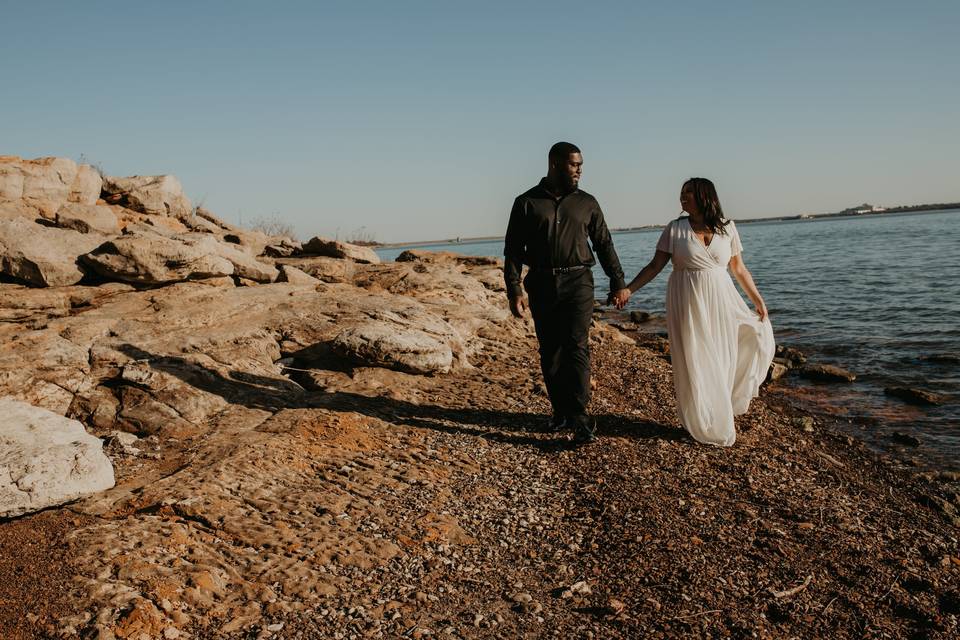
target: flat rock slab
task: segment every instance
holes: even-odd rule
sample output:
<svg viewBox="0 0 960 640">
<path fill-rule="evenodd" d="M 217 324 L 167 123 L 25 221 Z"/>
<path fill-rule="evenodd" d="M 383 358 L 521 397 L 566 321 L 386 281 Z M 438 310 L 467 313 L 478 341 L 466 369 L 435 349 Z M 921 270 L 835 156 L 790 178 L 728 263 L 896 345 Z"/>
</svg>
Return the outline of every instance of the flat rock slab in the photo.
<svg viewBox="0 0 960 640">
<path fill-rule="evenodd" d="M 58 227 L 75 230 L 81 233 L 100 233 L 106 235 L 113 235 L 120 232 L 119 222 L 111 207 L 100 205 L 87 205 L 75 203 L 67 203 L 56 212 L 55 220 Z"/>
<path fill-rule="evenodd" d="M 104 241 L 105 237 L 94 233 L 81 233 L 77 231 L 44 226 L 25 218 L 0 219 L 0 271 L 19 280 L 38 286 L 62 286 L 75 284 L 83 278 L 84 272 L 78 265 L 78 257 L 93 250 Z"/>
<path fill-rule="evenodd" d="M 887 387 L 883 390 L 886 395 L 898 398 L 910 404 L 924 406 L 939 405 L 945 402 L 945 397 L 939 394 L 921 389 L 906 387 Z"/>
<path fill-rule="evenodd" d="M 0 413 L 3 417 L 0 426 L 0 517 L 13 517 L 61 504 L 114 487 L 113 466 L 105 454 L 99 439 L 87 433 L 81 423 L 9 397 L 0 398 Z"/>
<path fill-rule="evenodd" d="M 800 371 L 801 375 L 806 378 L 817 381 L 826 382 L 853 382 L 856 378 L 855 374 L 840 367 L 832 365 L 826 365 L 819 364 L 804 366 Z"/>
<path fill-rule="evenodd" d="M 447 251 L 433 251 L 417 249 L 410 249 L 402 252 L 395 260 L 397 262 L 416 262 L 462 264 L 472 266 L 499 266 L 501 261 L 496 258 L 485 256 L 469 256 Z"/>
<path fill-rule="evenodd" d="M 422 331 L 382 321 L 368 321 L 343 330 L 334 340 L 332 344 L 334 351 L 345 357 L 364 364 L 392 368 L 413 373 L 427 374 L 450 371 L 453 360 L 453 354 L 449 345 Z"/>
<path fill-rule="evenodd" d="M 217 254 L 209 245 L 217 243 L 211 238 L 207 241 L 188 244 L 177 239 L 150 234 L 131 234 L 117 238 L 104 244 L 95 251 L 83 257 L 84 262 L 92 269 L 106 277 L 123 281 L 136 283 L 159 284 L 201 278 L 234 275 L 234 265 L 228 259 Z"/>
</svg>

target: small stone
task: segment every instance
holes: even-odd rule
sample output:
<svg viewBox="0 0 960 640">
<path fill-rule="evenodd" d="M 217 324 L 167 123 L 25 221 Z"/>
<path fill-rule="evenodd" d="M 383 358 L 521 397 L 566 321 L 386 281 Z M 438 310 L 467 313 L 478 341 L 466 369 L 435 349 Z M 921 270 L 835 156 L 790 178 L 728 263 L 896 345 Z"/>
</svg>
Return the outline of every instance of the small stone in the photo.
<svg viewBox="0 0 960 640">
<path fill-rule="evenodd" d="M 279 623 L 271 624 L 266 627 L 267 630 L 275 633 L 283 629 L 285 623 L 281 622 Z"/>
<path fill-rule="evenodd" d="M 610 598 L 607 603 L 606 607 L 609 613 L 613 615 L 619 615 L 625 610 L 626 606 L 623 602 L 615 598 Z"/>
<path fill-rule="evenodd" d="M 579 581 L 570 586 L 570 591 L 574 594 L 584 596 L 592 594 L 592 589 L 586 581 Z"/>
<path fill-rule="evenodd" d="M 167 640 L 175 640 L 180 637 L 180 631 L 173 627 L 166 627 L 163 632 L 163 637 Z"/>
<path fill-rule="evenodd" d="M 802 522 L 797 525 L 798 529 L 803 530 L 811 530 L 815 528 L 814 524 L 810 522 Z"/>
<path fill-rule="evenodd" d="M 530 594 L 521 592 L 514 595 L 511 599 L 516 603 L 521 604 L 530 603 L 533 599 Z"/>
</svg>

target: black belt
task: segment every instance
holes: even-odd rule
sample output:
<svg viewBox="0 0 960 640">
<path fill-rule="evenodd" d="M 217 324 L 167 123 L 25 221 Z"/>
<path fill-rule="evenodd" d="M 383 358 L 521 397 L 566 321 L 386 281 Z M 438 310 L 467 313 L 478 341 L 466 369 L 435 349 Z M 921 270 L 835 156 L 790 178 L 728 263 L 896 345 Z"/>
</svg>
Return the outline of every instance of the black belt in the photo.
<svg viewBox="0 0 960 640">
<path fill-rule="evenodd" d="M 531 271 L 542 273 L 549 273 L 553 275 L 564 274 L 587 268 L 586 265 L 574 265 L 576 266 L 560 267 L 531 267 Z"/>
</svg>

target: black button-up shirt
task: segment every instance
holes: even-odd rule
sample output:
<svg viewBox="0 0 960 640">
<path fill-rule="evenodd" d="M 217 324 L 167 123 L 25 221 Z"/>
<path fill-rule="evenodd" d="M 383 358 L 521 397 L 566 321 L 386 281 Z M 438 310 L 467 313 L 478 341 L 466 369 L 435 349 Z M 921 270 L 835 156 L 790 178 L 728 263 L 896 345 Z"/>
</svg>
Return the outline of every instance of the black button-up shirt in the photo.
<svg viewBox="0 0 960 640">
<path fill-rule="evenodd" d="M 593 196 L 579 189 L 560 197 L 549 192 L 547 179 L 543 178 L 539 184 L 516 198 L 511 212 L 505 239 L 504 256 L 504 274 L 508 297 L 513 298 L 522 296 L 521 273 L 523 264 L 536 268 L 552 268 L 578 266 L 592 267 L 596 261 L 587 241 L 589 239 L 604 271 L 610 279 L 611 292 L 625 288 L 624 275 L 599 204 Z"/>
</svg>

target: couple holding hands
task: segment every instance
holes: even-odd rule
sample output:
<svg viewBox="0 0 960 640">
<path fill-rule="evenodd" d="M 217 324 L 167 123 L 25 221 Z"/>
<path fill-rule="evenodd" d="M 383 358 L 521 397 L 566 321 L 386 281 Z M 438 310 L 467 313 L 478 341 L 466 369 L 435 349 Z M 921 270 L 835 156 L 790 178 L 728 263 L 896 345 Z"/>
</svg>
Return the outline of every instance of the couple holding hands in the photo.
<svg viewBox="0 0 960 640">
<path fill-rule="evenodd" d="M 586 413 L 590 395 L 589 329 L 594 305 L 593 267 L 597 257 L 611 284 L 608 302 L 622 309 L 632 294 L 652 280 L 671 261 L 673 266 L 667 289 L 666 311 L 677 411 L 681 425 L 699 442 L 730 447 L 736 440 L 734 417 L 747 411 L 751 399 L 757 395 L 774 355 L 774 337 L 765 304 L 743 262 L 740 239 L 734 222 L 725 218 L 713 183 L 703 178 L 690 178 L 681 188 L 680 201 L 684 214 L 667 224 L 658 241 L 653 259 L 627 284 L 597 199 L 578 188 L 583 162 L 580 149 L 571 143 L 559 142 L 548 151 L 548 175 L 514 201 L 505 238 L 504 278 L 512 314 L 521 318 L 529 307 L 539 343 L 541 368 L 553 411 L 550 427 L 555 431 L 572 430 L 575 443 L 595 441 L 595 421 Z M 729 275 L 733 275 L 755 306 L 751 312 Z M 522 265 L 530 267 L 521 284 Z"/>
</svg>

